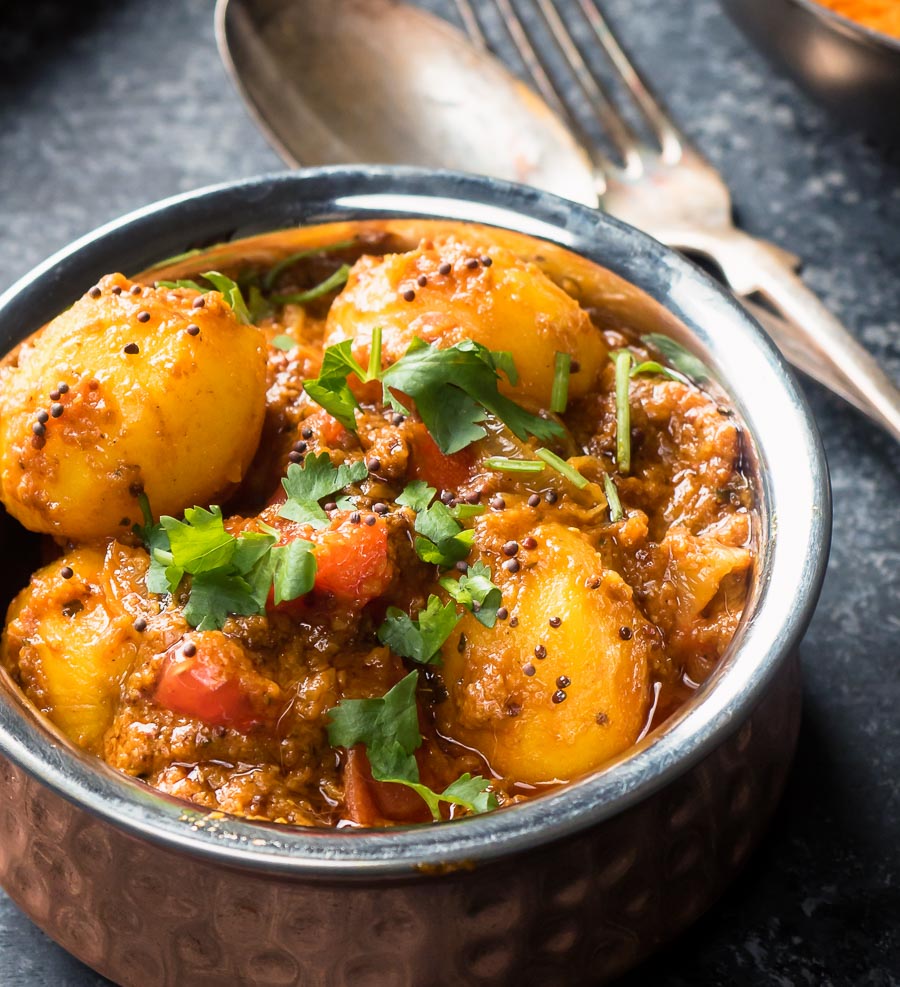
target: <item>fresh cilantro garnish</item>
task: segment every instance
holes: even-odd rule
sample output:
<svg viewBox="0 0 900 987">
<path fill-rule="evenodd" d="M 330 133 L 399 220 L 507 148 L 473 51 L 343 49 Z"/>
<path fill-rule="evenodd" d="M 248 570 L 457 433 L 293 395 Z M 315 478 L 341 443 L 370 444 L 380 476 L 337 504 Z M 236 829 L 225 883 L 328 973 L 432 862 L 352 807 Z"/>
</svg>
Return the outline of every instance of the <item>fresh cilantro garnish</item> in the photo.
<svg viewBox="0 0 900 987">
<path fill-rule="evenodd" d="M 457 505 L 451 509 L 439 501 L 431 504 L 437 490 L 421 480 L 410 481 L 396 500 L 397 504 L 409 507 L 416 512 L 414 527 L 418 536 L 415 540 L 415 549 L 419 557 L 425 562 L 448 567 L 465 558 L 470 553 L 474 535 L 471 530 L 465 530 L 458 520 L 483 513 L 484 509 L 481 505 Z"/>
<path fill-rule="evenodd" d="M 667 336 L 657 333 L 650 333 L 642 336 L 642 341 L 650 343 L 663 357 L 669 364 L 686 377 L 695 382 L 702 382 L 710 378 L 710 371 L 702 361 L 679 343 Z"/>
<path fill-rule="evenodd" d="M 630 372 L 633 361 L 633 356 L 629 350 L 623 349 L 612 354 L 615 364 L 616 441 L 616 462 L 620 471 L 625 474 L 629 473 L 631 452 L 630 443 L 630 417 L 629 388 Z"/>
<path fill-rule="evenodd" d="M 528 460 L 497 456 L 484 459 L 482 465 L 486 468 L 502 472 L 517 473 L 536 473 L 541 472 L 546 468 L 545 463 L 537 460 Z"/>
<path fill-rule="evenodd" d="M 563 459 L 551 451 L 545 448 L 540 448 L 534 453 L 538 458 L 565 477 L 578 488 L 582 489 L 588 486 L 589 481 L 583 476 L 573 467 Z"/>
<path fill-rule="evenodd" d="M 409 482 L 402 492 L 396 499 L 396 503 L 408 507 L 417 512 L 421 512 L 426 510 L 436 494 L 436 489 L 423 480 L 414 480 Z"/>
<path fill-rule="evenodd" d="M 440 584 L 456 602 L 472 612 L 477 620 L 485 626 L 492 629 L 497 619 L 497 611 L 501 602 L 501 589 L 492 582 L 491 568 L 479 560 L 472 566 L 457 581 L 448 575 L 440 580 Z"/>
<path fill-rule="evenodd" d="M 557 351 L 555 355 L 554 368 L 554 376 L 552 386 L 550 410 L 556 413 L 564 413 L 567 405 L 571 358 L 570 354 Z"/>
<path fill-rule="evenodd" d="M 386 618 L 377 631 L 379 640 L 397 654 L 423 664 L 435 662 L 441 647 L 452 632 L 460 618 L 452 601 L 443 605 L 437 596 L 431 595 L 428 599 L 426 608 L 420 612 L 416 620 L 395 607 L 388 607 Z"/>
<path fill-rule="evenodd" d="M 357 744 L 364 744 L 374 780 L 402 784 L 416 791 L 426 803 L 435 821 L 441 820 L 440 806 L 442 802 L 458 805 L 475 814 L 496 809 L 498 804 L 487 779 L 464 774 L 439 794 L 421 783 L 415 752 L 422 744 L 415 694 L 419 674 L 414 669 L 381 698 L 342 701 L 328 712 L 330 719 L 328 729 L 329 743 L 349 749 Z"/>
<path fill-rule="evenodd" d="M 635 377 L 644 374 L 656 374 L 681 383 L 690 384 L 689 378 L 677 371 L 665 366 L 657 361 L 649 360 L 635 365 L 630 372 L 630 377 Z"/>
<path fill-rule="evenodd" d="M 503 372 L 513 385 L 518 379 L 510 353 L 492 351 L 471 340 L 464 340 L 445 350 L 415 338 L 402 358 L 382 372 L 380 365 L 380 331 L 373 332 L 369 369 L 365 371 L 351 354 L 352 341 L 345 340 L 326 349 L 319 377 L 304 382 L 306 393 L 346 427 L 356 431 L 355 413 L 358 403 L 346 381 L 351 372 L 364 382 L 381 379 L 384 401 L 400 412 L 409 413 L 398 394 L 414 400 L 420 417 L 444 454 L 451 454 L 484 437 L 486 433 L 482 424 L 488 412 L 497 416 L 522 440 L 530 434 L 546 442 L 564 435 L 559 424 L 528 412 L 498 392 L 499 373 Z"/>
<path fill-rule="evenodd" d="M 305 304 L 325 295 L 334 290 L 344 285 L 348 279 L 350 271 L 350 265 L 343 264 L 327 278 L 319 284 L 305 291 L 288 294 L 276 294 L 271 297 L 271 301 L 277 304 Z"/>
<path fill-rule="evenodd" d="M 264 613 L 268 595 L 274 584 L 275 604 L 295 598 L 313 589 L 316 566 L 310 543 L 298 539 L 285 546 L 276 546 L 276 536 L 265 532 L 243 532 L 235 537 L 225 530 L 220 507 L 186 509 L 183 521 L 167 516 L 161 516 L 159 524 L 153 524 L 145 497 L 141 503 L 146 525 L 135 530 L 145 540 L 151 559 L 147 580 L 148 591 L 159 594 L 176 593 L 186 574 L 191 577 L 189 596 L 184 608 L 185 621 L 201 630 L 221 629 L 230 614 L 247 616 Z"/>
<path fill-rule="evenodd" d="M 402 394 L 412 399 L 422 420 L 444 454 L 451 454 L 484 437 L 486 432 L 482 425 L 487 411 L 502 420 L 518 438 L 523 440 L 530 434 L 546 442 L 564 435 L 561 425 L 530 413 L 498 392 L 499 370 L 508 374 L 511 362 L 507 354 L 497 355 L 476 341 L 464 340 L 444 350 L 415 338 L 403 357 L 382 374 L 384 396 L 397 411 L 409 412 L 395 394 Z"/>
<path fill-rule="evenodd" d="M 327 453 L 309 454 L 302 465 L 291 463 L 282 483 L 288 498 L 278 513 L 282 517 L 319 528 L 328 526 L 328 518 L 319 501 L 336 493 L 350 484 L 363 480 L 368 472 L 365 463 L 360 460 L 350 465 L 344 464 L 336 468 Z"/>
<path fill-rule="evenodd" d="M 624 517 L 624 513 L 616 486 L 609 474 L 604 474 L 604 487 L 608 503 L 610 521 L 614 523 L 620 520 Z"/>
<path fill-rule="evenodd" d="M 191 279 L 183 279 L 175 281 L 158 281 L 157 286 L 171 288 L 186 288 L 203 293 L 207 293 L 212 290 L 219 291 L 240 322 L 247 324 L 251 324 L 250 314 L 239 285 L 233 279 L 216 271 L 209 271 L 198 276 L 210 283 L 214 287 L 208 288 Z"/>
<path fill-rule="evenodd" d="M 348 248 L 354 244 L 356 240 L 350 239 L 323 246 L 302 250 L 285 257 L 269 269 L 263 280 L 263 287 L 266 292 L 271 291 L 281 274 L 287 269 L 301 260 L 311 257 Z"/>
</svg>

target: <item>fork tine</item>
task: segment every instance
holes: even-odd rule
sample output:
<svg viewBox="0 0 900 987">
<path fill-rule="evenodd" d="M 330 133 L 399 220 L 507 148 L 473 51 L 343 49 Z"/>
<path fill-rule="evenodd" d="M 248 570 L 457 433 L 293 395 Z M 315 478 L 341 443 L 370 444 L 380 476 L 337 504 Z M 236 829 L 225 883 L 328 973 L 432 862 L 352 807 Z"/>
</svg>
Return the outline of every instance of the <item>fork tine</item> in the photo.
<svg viewBox="0 0 900 987">
<path fill-rule="evenodd" d="M 667 114 L 638 70 L 627 56 L 596 4 L 595 0 L 578 0 L 579 6 L 623 84 L 631 95 L 659 142 L 664 161 L 673 165 L 681 158 L 684 152 L 694 150 L 688 139 Z"/>
<path fill-rule="evenodd" d="M 602 195 L 609 178 L 619 171 L 619 166 L 614 162 L 598 147 L 566 105 L 558 89 L 547 74 L 519 16 L 508 0 L 494 0 L 506 28 L 534 84 L 546 102 L 565 124 L 588 155 L 594 165 L 598 194 Z M 470 0 L 454 0 L 465 29 L 472 41 L 480 47 L 489 50 L 490 46 L 477 18 Z"/>
<path fill-rule="evenodd" d="M 640 146 L 642 141 L 616 107 L 605 87 L 587 65 L 569 30 L 556 9 L 553 0 L 537 0 L 538 7 L 551 32 L 556 43 L 563 54 L 574 76 L 608 135 L 615 145 L 623 160 L 626 173 L 637 174 L 641 173 Z"/>
<path fill-rule="evenodd" d="M 487 50 L 489 46 L 485 35 L 475 14 L 472 6 L 470 0 L 455 0 L 455 5 L 465 31 L 471 41 L 481 48 Z"/>
</svg>

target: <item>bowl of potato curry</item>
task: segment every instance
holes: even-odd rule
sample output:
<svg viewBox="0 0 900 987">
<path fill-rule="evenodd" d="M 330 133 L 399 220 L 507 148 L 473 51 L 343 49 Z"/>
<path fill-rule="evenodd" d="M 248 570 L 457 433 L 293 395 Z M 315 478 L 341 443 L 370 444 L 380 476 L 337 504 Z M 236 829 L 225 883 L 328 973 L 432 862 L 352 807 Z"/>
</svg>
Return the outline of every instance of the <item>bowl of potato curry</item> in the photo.
<svg viewBox="0 0 900 987">
<path fill-rule="evenodd" d="M 758 617 L 770 585 L 786 578 L 775 566 L 770 453 L 754 430 L 752 399 L 731 390 L 727 363 L 751 355 L 783 392 L 760 427 L 794 431 L 794 455 L 812 449 L 807 479 L 820 508 L 805 520 L 811 545 L 828 503 L 807 417 L 781 362 L 703 276 L 634 232 L 553 197 L 483 180 L 374 169 L 289 176 L 200 194 L 130 219 L 74 257 L 90 276 L 42 328 L 28 325 L 0 368 L 0 494 L 5 508 L 11 594 L 0 651 L 8 706 L 18 708 L 24 732 L 3 749 L 12 773 L 76 812 L 85 776 L 94 773 L 93 824 L 149 842 L 203 870 L 221 861 L 276 872 L 403 873 L 413 895 L 438 879 L 561 837 L 582 841 L 621 809 L 715 753 L 715 731 L 767 695 L 783 708 L 777 771 L 750 830 L 756 832 L 777 796 L 796 726 L 795 666 L 784 657 L 816 598 L 818 571 L 799 584 L 799 605 L 775 627 Z M 732 332 L 735 352 L 694 329 L 677 292 L 697 295 Z M 79 780 L 61 785 L 34 767 L 39 733 L 68 759 Z M 749 765 L 774 753 L 766 735 L 739 743 Z M 760 643 L 754 664 L 741 665 L 753 627 L 782 644 Z M 434 184 L 451 184 L 463 215 L 435 193 Z M 163 244 L 181 247 L 214 241 L 159 262 Z M 675 770 L 666 743 L 682 744 L 686 760 Z M 123 234 L 140 248 L 133 258 L 115 251 Z M 241 227 L 223 231 L 241 194 Z M 194 228 L 173 222 L 199 205 Z M 369 193 L 353 203 L 354 177 Z M 406 184 L 421 185 L 404 209 Z"/>
</svg>

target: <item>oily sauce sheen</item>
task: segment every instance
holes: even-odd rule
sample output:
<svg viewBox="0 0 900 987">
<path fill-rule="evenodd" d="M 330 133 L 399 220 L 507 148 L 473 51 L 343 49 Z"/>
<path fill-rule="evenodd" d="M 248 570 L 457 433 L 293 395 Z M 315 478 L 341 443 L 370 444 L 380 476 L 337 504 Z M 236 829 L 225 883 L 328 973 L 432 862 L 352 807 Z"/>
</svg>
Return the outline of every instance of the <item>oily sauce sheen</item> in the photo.
<svg viewBox="0 0 900 987">
<path fill-rule="evenodd" d="M 8 512 L 45 540 L 45 560 L 9 607 L 1 659 L 26 697 L 73 742 L 125 773 L 190 803 L 250 818 L 313 826 L 413 824 L 506 806 L 599 769 L 671 714 L 713 672 L 742 617 L 754 555 L 754 515 L 735 418 L 708 391 L 677 373 L 646 369 L 627 380 L 629 468 L 621 470 L 617 455 L 616 353 L 630 349 L 630 366 L 664 359 L 638 335 L 661 327 L 628 318 L 630 289 L 617 290 L 587 261 L 529 238 L 464 224 L 386 221 L 325 227 L 226 245 L 136 279 L 113 273 L 6 359 L 0 371 L 0 493 Z M 386 403 L 380 381 L 349 374 L 351 417 L 340 422 L 303 389 L 321 373 L 325 349 L 338 346 L 375 377 L 404 359 L 411 344 L 444 351 L 469 341 L 512 355 L 516 370 L 494 386 L 552 438 L 516 433 L 501 414 L 478 409 L 479 438 L 451 450 L 441 428 L 461 416 L 452 379 L 434 420 L 405 393 Z M 312 588 L 286 599 L 276 596 L 309 561 L 296 554 L 283 584 L 270 574 L 257 611 L 200 594 L 204 576 L 185 574 L 170 593 L 154 583 L 141 504 L 180 520 L 191 508 L 221 505 L 225 542 L 268 538 L 279 550 L 301 541 L 314 558 Z M 435 794 L 470 776 L 483 779 L 481 802 L 445 800 L 432 812 L 415 786 L 390 781 L 368 741 L 335 742 L 334 711 L 355 700 L 380 700 L 401 683 L 410 683 L 414 711 L 405 728 L 422 741 L 406 767 Z M 282 478 L 312 465 L 347 468 L 353 480 L 317 499 L 315 524 L 290 509 Z M 442 565 L 423 556 L 422 532 L 439 514 L 462 539 Z M 212 269 L 238 281 L 251 308 L 246 318 L 229 293 L 156 283 L 201 276 Z M 447 624 L 433 658 L 407 635 L 410 616 L 420 629 L 441 607 Z M 452 589 L 480 575 L 490 618 Z M 562 361 L 567 368 L 565 411 L 554 412 Z M 195 613 L 202 600 L 225 609 L 207 623 Z M 409 502 L 430 485 L 431 508 Z M 333 275 L 340 283 L 331 291 L 315 288 Z"/>
</svg>

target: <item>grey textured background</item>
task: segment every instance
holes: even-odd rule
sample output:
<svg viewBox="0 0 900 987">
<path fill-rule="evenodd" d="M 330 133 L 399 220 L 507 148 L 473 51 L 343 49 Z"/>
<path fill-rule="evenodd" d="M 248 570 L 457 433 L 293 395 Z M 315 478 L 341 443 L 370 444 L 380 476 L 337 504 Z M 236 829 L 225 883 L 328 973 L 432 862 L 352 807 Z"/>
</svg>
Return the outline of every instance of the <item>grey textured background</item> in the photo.
<svg viewBox="0 0 900 987">
<path fill-rule="evenodd" d="M 803 647 L 806 705 L 799 757 L 777 822 L 746 873 L 697 927 L 628 980 L 628 985 L 900 985 L 900 648 L 900 454 L 893 443 L 814 384 L 806 388 L 823 434 L 834 478 L 835 542 L 823 598 Z M 247 117 L 220 66 L 213 41 L 211 0 L 6 1 L 0 3 L 0 283 L 3 288 L 52 251 L 107 219 L 157 198 L 201 185 L 275 169 L 281 165 Z M 899 379 L 900 369 L 900 157 L 833 123 L 750 50 L 711 0 L 606 0 L 607 11 L 684 126 L 727 177 L 744 226 L 804 256 L 807 280 Z M 0 986 L 85 987 L 106 983 L 46 939 L 0 892 Z"/>
</svg>

